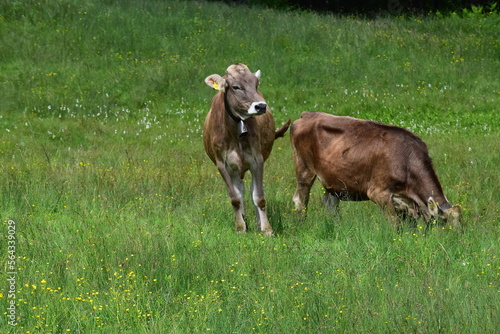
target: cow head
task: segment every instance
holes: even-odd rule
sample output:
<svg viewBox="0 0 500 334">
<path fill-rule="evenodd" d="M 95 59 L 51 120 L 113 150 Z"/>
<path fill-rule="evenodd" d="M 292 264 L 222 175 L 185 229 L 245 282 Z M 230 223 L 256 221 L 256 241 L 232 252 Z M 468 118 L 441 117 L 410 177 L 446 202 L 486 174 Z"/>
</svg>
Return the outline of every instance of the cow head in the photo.
<svg viewBox="0 0 500 334">
<path fill-rule="evenodd" d="M 434 217 L 438 218 L 451 225 L 452 227 L 457 228 L 461 226 L 461 207 L 458 205 L 452 206 L 447 202 L 440 204 L 434 201 L 433 197 L 429 197 L 428 201 L 428 205 L 429 213 Z"/>
<path fill-rule="evenodd" d="M 216 74 L 208 76 L 205 80 L 207 85 L 217 90 L 224 92 L 224 96 L 226 107 L 233 117 L 236 117 L 241 120 L 245 120 L 251 117 L 265 113 L 267 110 L 267 105 L 262 95 L 258 90 L 259 81 L 261 74 L 259 70 L 253 74 L 245 64 L 236 64 L 229 66 L 224 77 Z"/>
<path fill-rule="evenodd" d="M 433 197 L 428 197 L 427 206 L 423 205 L 420 207 L 412 200 L 406 197 L 394 193 L 391 198 L 392 200 L 392 204 L 396 211 L 410 217 L 417 219 L 421 216 L 428 222 L 433 218 L 434 218 L 450 225 L 454 228 L 459 228 L 461 225 L 461 207 L 458 205 L 452 206 L 447 202 L 440 204 L 436 202 Z"/>
</svg>

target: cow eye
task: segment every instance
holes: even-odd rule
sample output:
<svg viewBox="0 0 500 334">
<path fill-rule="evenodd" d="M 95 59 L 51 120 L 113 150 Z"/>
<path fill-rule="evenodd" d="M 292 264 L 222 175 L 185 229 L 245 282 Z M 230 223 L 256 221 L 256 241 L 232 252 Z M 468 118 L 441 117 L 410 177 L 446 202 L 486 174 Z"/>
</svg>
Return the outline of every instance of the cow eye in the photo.
<svg viewBox="0 0 500 334">
<path fill-rule="evenodd" d="M 243 89 L 239 86 L 236 86 L 236 85 L 232 87 L 234 91 L 235 90 L 241 90 Z"/>
</svg>

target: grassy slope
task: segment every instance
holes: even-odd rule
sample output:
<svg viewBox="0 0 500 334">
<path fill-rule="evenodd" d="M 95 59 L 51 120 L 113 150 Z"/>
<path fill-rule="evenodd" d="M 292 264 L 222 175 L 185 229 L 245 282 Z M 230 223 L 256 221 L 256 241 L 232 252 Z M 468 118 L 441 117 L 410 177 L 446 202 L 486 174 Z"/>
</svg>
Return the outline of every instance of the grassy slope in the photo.
<svg viewBox="0 0 500 334">
<path fill-rule="evenodd" d="M 498 75 L 498 17 L 363 20 L 193 2 L 68 1 L 2 4 L 0 69 L 1 205 L 5 232 L 8 218 L 17 222 L 17 295 L 19 324 L 13 331 L 80 332 L 219 332 L 376 332 L 493 332 L 498 304 L 498 268 L 499 166 Z M 232 216 L 222 181 L 201 149 L 201 126 L 212 93 L 202 82 L 209 73 L 219 73 L 236 60 L 263 71 L 262 89 L 279 122 L 296 117 L 304 110 L 317 110 L 378 120 L 407 127 L 426 139 L 447 196 L 463 206 L 467 225 L 465 233 L 435 229 L 424 235 L 423 225 L 396 235 L 372 203 L 343 203 L 342 218 L 329 217 L 319 204 L 320 186 L 314 186 L 309 217 L 303 222 L 294 214 L 290 201 L 295 185 L 288 138 L 279 140 L 266 168 L 266 190 L 271 221 L 278 237 L 265 239 L 252 231 L 246 236 L 233 234 Z M 0 244 L 7 245 L 7 233 L 1 232 Z M 248 209 L 251 229 L 254 213 Z M 9 300 L 4 288 L 2 300 Z"/>
</svg>

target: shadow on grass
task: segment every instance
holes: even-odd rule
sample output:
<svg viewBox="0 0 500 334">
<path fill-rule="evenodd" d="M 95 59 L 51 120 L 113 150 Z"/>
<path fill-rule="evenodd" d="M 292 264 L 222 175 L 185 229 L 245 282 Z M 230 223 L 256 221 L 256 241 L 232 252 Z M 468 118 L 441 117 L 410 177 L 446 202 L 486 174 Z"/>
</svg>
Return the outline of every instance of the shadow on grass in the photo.
<svg viewBox="0 0 500 334">
<path fill-rule="evenodd" d="M 270 221 L 276 236 L 282 235 L 285 236 L 312 232 L 317 238 L 324 239 L 329 239 L 336 236 L 337 225 L 342 223 L 340 216 L 329 213 L 324 207 L 315 208 L 308 212 L 297 212 L 294 208 L 293 203 L 282 201 L 276 201 L 269 205 L 268 206 L 268 213 Z"/>
</svg>

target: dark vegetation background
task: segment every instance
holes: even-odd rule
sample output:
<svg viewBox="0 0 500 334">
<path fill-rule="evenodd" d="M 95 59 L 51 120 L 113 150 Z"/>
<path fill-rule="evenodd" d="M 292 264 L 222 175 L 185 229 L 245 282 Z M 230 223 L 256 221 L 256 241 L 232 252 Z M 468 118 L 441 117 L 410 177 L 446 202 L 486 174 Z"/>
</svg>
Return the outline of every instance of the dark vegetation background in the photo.
<svg viewBox="0 0 500 334">
<path fill-rule="evenodd" d="M 489 0 L 404 0 L 360 0 L 356 1 L 340 0 L 328 0 L 324 1 L 316 0 L 222 0 L 227 3 L 236 3 L 252 5 L 263 5 L 275 8 L 298 9 L 320 11 L 330 12 L 344 14 L 358 14 L 371 15 L 388 14 L 392 15 L 411 14 L 424 14 L 437 11 L 448 12 L 467 10 L 474 6 L 482 12 L 486 11 L 497 10 L 496 2 Z"/>
</svg>

